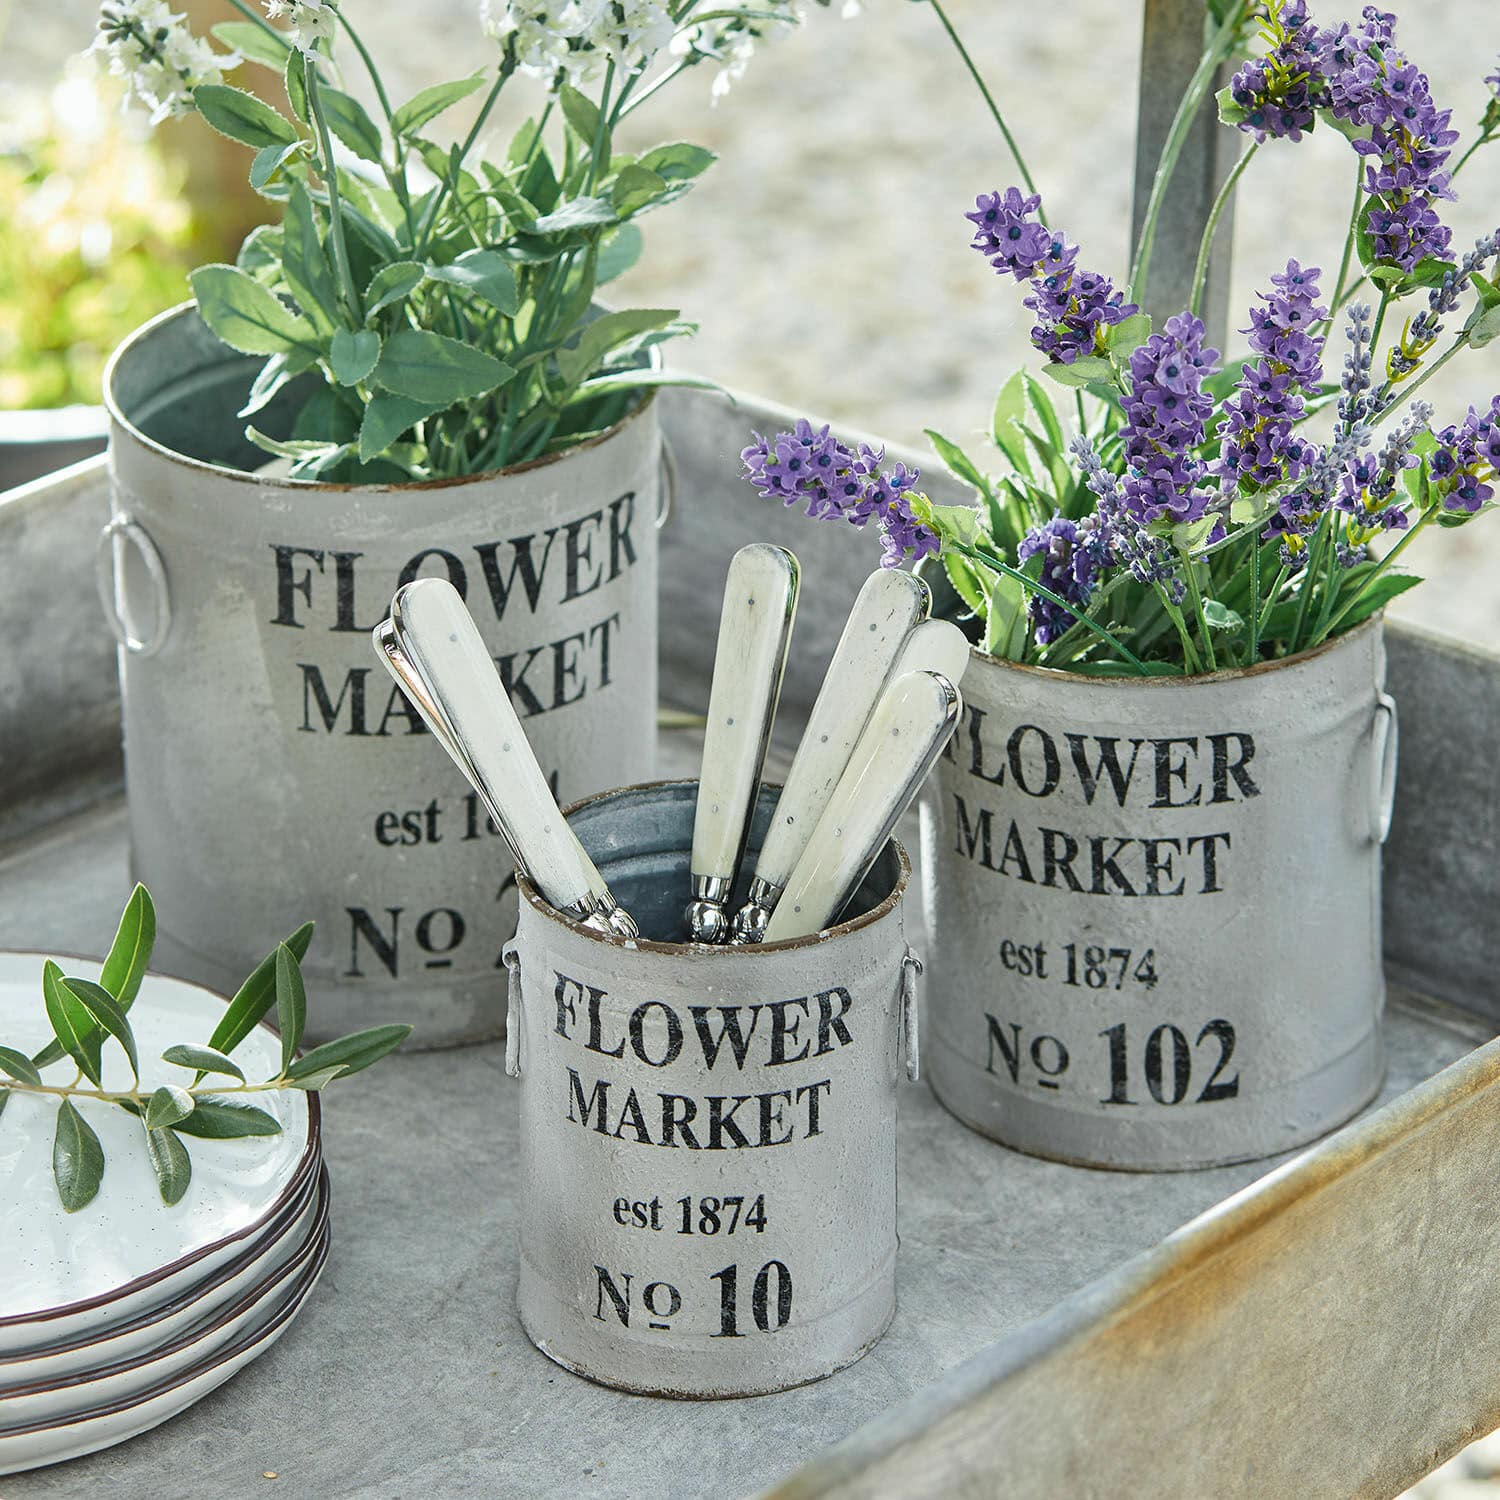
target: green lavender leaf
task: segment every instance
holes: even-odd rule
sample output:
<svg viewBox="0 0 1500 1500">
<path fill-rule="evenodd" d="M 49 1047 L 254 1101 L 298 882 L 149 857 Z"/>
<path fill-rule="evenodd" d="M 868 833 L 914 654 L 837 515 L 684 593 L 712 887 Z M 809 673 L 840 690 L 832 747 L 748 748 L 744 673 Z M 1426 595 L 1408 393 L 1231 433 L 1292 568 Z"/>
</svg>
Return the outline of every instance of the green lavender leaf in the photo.
<svg viewBox="0 0 1500 1500">
<path fill-rule="evenodd" d="M 230 1054 L 256 1026 L 276 1002 L 276 963 L 279 947 L 262 961 L 241 986 L 209 1040 L 208 1046 L 221 1053 Z M 313 936 L 314 924 L 309 921 L 287 938 L 284 944 L 299 961 L 305 956 Z"/>
<path fill-rule="evenodd" d="M 246 1081 L 243 1071 L 229 1058 L 222 1053 L 207 1047 L 191 1045 L 178 1045 L 168 1049 L 162 1055 L 164 1061 L 179 1066 L 192 1069 L 201 1074 L 215 1073 L 229 1075 L 242 1082 Z"/>
<path fill-rule="evenodd" d="M 313 1049 L 287 1069 L 287 1076 L 294 1080 L 309 1078 L 325 1070 L 338 1067 L 347 1075 L 363 1070 L 400 1047 L 411 1033 L 412 1027 L 408 1025 L 385 1025 L 356 1033 L 324 1044 Z"/>
<path fill-rule="evenodd" d="M 102 1147 L 97 1136 L 69 1100 L 63 1099 L 59 1107 L 53 1147 L 53 1173 L 60 1200 L 66 1212 L 73 1213 L 86 1206 L 98 1192 L 105 1165 Z"/>
<path fill-rule="evenodd" d="M 58 1043 L 96 1087 L 101 1087 L 101 1058 L 103 1034 L 96 1025 L 94 1018 L 65 984 L 62 970 L 49 959 L 44 966 L 43 977 L 44 1005 Z"/>
<path fill-rule="evenodd" d="M 195 1099 L 187 1090 L 173 1085 L 164 1085 L 155 1090 L 147 1104 L 144 1119 L 148 1131 L 157 1130 L 176 1125 L 194 1112 Z"/>
<path fill-rule="evenodd" d="M 282 1127 L 276 1117 L 257 1107 L 212 1096 L 198 1096 L 192 1113 L 173 1127 L 180 1133 L 205 1139 L 228 1139 L 255 1136 L 267 1136 L 281 1133 Z"/>
<path fill-rule="evenodd" d="M 306 1015 L 306 1000 L 304 983 L 296 956 L 283 944 L 278 947 L 276 958 L 276 992 L 278 1027 L 281 1039 L 282 1071 L 283 1076 L 295 1057 L 305 1027 Z"/>
<path fill-rule="evenodd" d="M 146 1133 L 148 1155 L 157 1178 L 161 1200 L 169 1207 L 182 1199 L 190 1183 L 192 1171 L 190 1158 L 186 1148 L 172 1129 L 150 1128 L 148 1115 L 148 1126 Z"/>
<path fill-rule="evenodd" d="M 988 487 L 982 474 L 962 450 L 954 443 L 935 430 L 927 427 L 924 432 L 942 461 L 953 474 L 982 494 L 986 492 Z"/>
</svg>

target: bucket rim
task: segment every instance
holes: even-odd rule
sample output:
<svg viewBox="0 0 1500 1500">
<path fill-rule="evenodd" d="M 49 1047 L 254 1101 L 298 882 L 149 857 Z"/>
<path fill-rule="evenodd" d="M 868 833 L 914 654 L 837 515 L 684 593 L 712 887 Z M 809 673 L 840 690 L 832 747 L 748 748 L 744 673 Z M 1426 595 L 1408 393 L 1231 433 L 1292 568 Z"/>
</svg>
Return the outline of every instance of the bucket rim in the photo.
<svg viewBox="0 0 1500 1500">
<path fill-rule="evenodd" d="M 198 312 L 196 301 L 189 299 L 147 320 L 123 340 L 110 355 L 102 380 L 103 407 L 111 428 L 125 433 L 139 446 L 163 460 L 196 472 L 258 488 L 280 488 L 306 494 L 405 494 L 440 490 L 527 474 L 565 460 L 575 454 L 604 446 L 655 407 L 658 388 L 647 389 L 643 398 L 612 426 L 575 445 L 522 463 L 478 473 L 418 481 L 405 484 L 367 484 L 266 476 L 187 456 L 148 436 L 123 410 L 115 396 L 115 382 L 120 366 L 135 350 L 163 328 Z M 242 355 L 226 346 L 227 352 L 251 361 L 258 356 Z M 653 363 L 659 362 L 653 350 Z"/>
<path fill-rule="evenodd" d="M 1285 658 L 1191 676 L 1098 676 L 1016 662 L 992 656 L 970 643 L 970 664 L 1081 687 L 1132 691 L 1146 689 L 1174 689 L 1180 691 L 1258 678 L 1277 672 L 1301 667 L 1383 628 L 1384 612 L 1383 608 L 1350 629 L 1328 639 L 1318 645 Z"/>
<path fill-rule="evenodd" d="M 818 932 L 798 938 L 744 945 L 664 942 L 641 938 L 626 941 L 600 932 L 565 915 L 545 901 L 527 876 L 517 874 L 517 888 L 521 897 L 538 914 L 613 951 L 634 951 L 692 959 L 732 957 L 733 962 L 759 955 L 810 950 L 872 926 L 899 909 L 910 884 L 913 866 L 902 842 L 893 834 L 886 845 L 894 850 L 898 863 L 897 878 L 889 894 L 867 912 Z M 676 777 L 623 785 L 577 800 L 561 810 L 565 819 L 595 804 L 608 801 L 628 793 L 656 792 L 697 786 L 697 778 Z"/>
</svg>

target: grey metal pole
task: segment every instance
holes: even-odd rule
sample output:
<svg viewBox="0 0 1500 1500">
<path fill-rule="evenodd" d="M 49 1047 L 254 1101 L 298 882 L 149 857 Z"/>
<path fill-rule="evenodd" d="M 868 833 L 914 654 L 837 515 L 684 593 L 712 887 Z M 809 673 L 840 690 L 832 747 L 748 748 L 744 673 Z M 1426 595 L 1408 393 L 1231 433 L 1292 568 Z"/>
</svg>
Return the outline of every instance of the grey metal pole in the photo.
<svg viewBox="0 0 1500 1500">
<path fill-rule="evenodd" d="M 1160 212 L 1151 262 L 1139 301 L 1157 325 L 1189 305 L 1194 266 L 1202 232 L 1217 193 L 1242 148 L 1240 134 L 1218 124 L 1210 98 L 1191 130 Z M 1137 238 L 1151 192 L 1156 167 L 1182 96 L 1201 58 L 1211 25 L 1204 0 L 1145 0 L 1133 206 L 1132 243 Z M 1223 350 L 1226 336 L 1233 218 L 1232 205 L 1222 214 L 1209 270 L 1203 313 L 1211 341 Z"/>
</svg>

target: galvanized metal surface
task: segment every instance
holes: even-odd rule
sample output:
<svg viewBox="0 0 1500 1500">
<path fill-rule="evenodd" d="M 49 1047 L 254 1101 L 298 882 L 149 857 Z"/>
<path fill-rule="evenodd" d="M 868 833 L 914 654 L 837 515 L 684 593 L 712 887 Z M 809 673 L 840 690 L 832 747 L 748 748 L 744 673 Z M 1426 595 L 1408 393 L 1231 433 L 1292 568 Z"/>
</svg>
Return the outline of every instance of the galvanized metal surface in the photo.
<svg viewBox="0 0 1500 1500">
<path fill-rule="evenodd" d="M 901 1095 L 898 1315 L 871 1356 L 826 1381 L 778 1396 L 695 1407 L 620 1395 L 570 1378 L 532 1351 L 514 1318 L 516 1117 L 498 1046 L 462 1052 L 399 1057 L 329 1096 L 327 1140 L 335 1191 L 333 1263 L 298 1330 L 261 1366 L 159 1432 L 108 1455 L 7 1482 L 7 1500 L 106 1486 L 126 1500 L 160 1493 L 164 1473 L 230 1498 L 265 1494 L 268 1467 L 292 1493 L 386 1498 L 397 1493 L 698 1497 L 756 1491 L 868 1422 L 859 1465 L 910 1440 L 926 1419 L 890 1409 L 999 1339 L 1002 1348 L 1061 1301 L 1260 1174 L 1253 1165 L 1155 1178 L 1064 1167 L 1008 1152 L 957 1126 L 922 1086 Z M 1392 1494 L 1492 1420 L 1491 1403 L 1468 1383 L 1470 1354 L 1493 1363 L 1488 1325 L 1495 1324 L 1490 1145 L 1459 1132 L 1436 1157 L 1403 1157 L 1389 1197 L 1371 1197 L 1365 1221 L 1351 1176 L 1350 1219 L 1334 1227 L 1281 1212 L 1286 1229 L 1275 1255 L 1243 1268 L 1242 1296 L 1272 1267 L 1321 1266 L 1338 1234 L 1362 1235 L 1405 1199 L 1431 1208 L 1426 1246 L 1441 1285 L 1402 1299 L 1411 1265 L 1391 1266 L 1401 1236 L 1294 1305 L 1307 1339 L 1338 1329 L 1339 1342 L 1270 1370 L 1226 1346 L 1225 1368 L 1249 1370 L 1208 1421 L 1163 1433 L 1120 1486 L 1150 1493 L 1181 1451 L 1220 1442 L 1226 1465 L 1287 1444 L 1306 1455 L 1317 1486 L 1282 1492 L 1344 1496 L 1373 1452 L 1383 1465 L 1372 1494 Z M 1474 1009 L 1491 1004 L 1500 862 L 1493 859 L 1494 744 L 1500 669 L 1492 658 L 1391 630 L 1391 686 L 1404 703 L 1403 788 L 1386 870 L 1388 951 Z M 703 707 L 721 574 L 736 546 L 762 535 L 787 540 L 820 587 L 806 598 L 782 711 L 786 728 L 807 711 L 846 610 L 873 559 L 859 538 L 756 501 L 736 475 L 746 427 L 775 428 L 776 409 L 696 395 L 672 395 L 664 415 L 681 457 L 687 506 L 670 528 L 663 686 L 668 702 Z M 109 803 L 0 851 L 0 944 L 101 950 L 127 886 L 124 809 Z M 24 515 L 0 502 L 0 617 L 12 643 L 31 644 L 10 580 L 46 567 L 49 587 L 89 599 L 93 519 L 72 516 L 69 488 Z M 1047 1449 L 1045 1470 L 1018 1467 L 1034 1425 L 991 1416 L 987 1443 L 966 1441 L 950 1481 L 1029 1500 L 1070 1493 L 1097 1414 L 1073 1425 L 1079 1457 Z M 1392 1099 L 1464 1053 L 1481 1034 L 1456 1011 L 1417 1009 L 1398 991 L 1384 1020 L 1390 1070 L 1381 1098 Z M 43 661 L 43 651 L 0 655 L 5 755 L 25 746 L 35 765 L 81 747 L 61 730 L 61 681 L 37 666 L 20 694 L 21 657 Z M 12 800 L 8 758 L 0 778 L 0 818 L 39 817 L 87 797 L 99 783 L 69 779 Z M 81 733 L 108 761 L 110 654 L 91 672 L 80 664 L 71 688 L 103 705 Z M 48 616 L 81 664 L 96 611 Z M 1171 1369 L 1177 1349 L 1168 1340 L 1140 1352 L 1137 1375 Z M 957 1412 L 976 1388 L 967 1378 L 930 1398 Z M 666 754 L 666 769 L 696 767 L 691 744 Z M 1471 1340 L 1446 1341 L 1466 1309 L 1475 1317 Z M 1467 1230 L 1443 1211 L 1469 1203 L 1477 1216 Z M 1340 1320 L 1349 1298 L 1374 1316 Z"/>
<path fill-rule="evenodd" d="M 41 410 L 0 410 L 0 494 L 47 477 L 103 452 L 107 430 L 106 415 L 101 407 L 76 406 Z"/>
<path fill-rule="evenodd" d="M 929 1076 L 940 1099 L 962 1119 L 1005 1144 L 1059 1159 L 1134 1169 L 1183 1169 L 1271 1155 L 1323 1135 L 1370 1100 L 1383 1074 L 1378 1022 L 1384 1001 L 1379 900 L 1381 849 L 1395 759 L 1394 709 L 1383 695 L 1385 652 L 1378 619 L 1293 662 L 1195 681 L 1072 679 L 975 655 L 965 679 L 966 721 L 928 787 L 922 811 L 929 968 Z"/>
<path fill-rule="evenodd" d="M 1260 1175 L 1256 1166 L 1154 1177 L 1070 1168 L 1005 1151 L 957 1124 L 920 1084 L 900 1087 L 898 1313 L 889 1333 L 863 1361 L 821 1383 L 757 1400 L 687 1405 L 614 1393 L 560 1372 L 528 1345 L 514 1313 L 519 1203 L 517 1099 L 499 1045 L 397 1057 L 326 1096 L 325 1145 L 333 1181 L 333 1246 L 327 1275 L 294 1332 L 262 1364 L 163 1429 L 112 1453 L 5 1482 L 5 1500 L 74 1495 L 98 1485 L 124 1500 L 160 1495 L 164 1475 L 187 1476 L 194 1493 L 262 1497 L 268 1468 L 293 1495 L 387 1500 L 397 1494 L 687 1500 L 754 1494 L 868 1422 L 878 1439 L 892 1406 L 1050 1312 L 1056 1304 Z M 1340 1417 L 1351 1382 L 1378 1389 L 1394 1405 L 1411 1396 L 1395 1359 L 1428 1363 L 1431 1343 L 1465 1296 L 1477 1320 L 1498 1314 L 1485 1244 L 1429 1241 L 1447 1282 L 1442 1297 L 1392 1304 L 1410 1267 L 1377 1279 L 1351 1271 L 1296 1309 L 1303 1327 L 1325 1326 L 1348 1300 L 1377 1313 L 1353 1323 L 1339 1349 L 1241 1381 L 1214 1419 L 1158 1439 L 1138 1488 L 1145 1494 L 1184 1450 L 1215 1445 L 1222 1423 L 1258 1450 L 1293 1440 L 1325 1446 L 1330 1465 L 1380 1450 L 1414 1474 L 1446 1453 L 1447 1434 L 1433 1423 L 1431 1443 L 1383 1442 L 1387 1423 Z M 0 857 L 0 944 L 98 950 L 126 888 L 124 813 L 116 805 L 83 817 Z M 1411 1009 L 1397 996 L 1386 1022 L 1391 1066 L 1383 1097 L 1391 1100 L 1469 1050 L 1476 1030 L 1453 1012 Z M 1069 1472 L 1018 1468 L 1039 1425 L 1004 1422 L 965 1450 L 964 1471 L 946 1470 L 955 1489 L 965 1473 L 983 1477 L 987 1492 L 1038 1500 L 1072 1492 Z M 1292 1220 L 1274 1264 L 1299 1264 L 1318 1276 L 1330 1242 Z M 1449 1157 L 1491 1174 L 1490 1146 L 1457 1138 Z M 1404 1191 L 1437 1213 L 1422 1184 L 1437 1160 L 1408 1161 Z M 1088 1467 L 1093 1414 L 1066 1427 Z M 696 744 L 666 744 L 665 765 L 695 766 Z M 1244 1367 L 1245 1349 L 1225 1348 L 1226 1380 Z M 1289 1380 L 1301 1395 L 1294 1410 L 1281 1409 L 1277 1392 Z M 1167 1347 L 1144 1352 L 1136 1370 L 1174 1358 Z M 1258 1499 L 1339 1491 L 1253 1490 Z M 1386 1205 L 1373 1200 L 1368 1232 L 1378 1235 Z M 1246 1295 L 1260 1272 L 1246 1264 L 1236 1296 Z M 1478 1425 L 1489 1406 L 1469 1405 L 1461 1421 Z M 942 1400 L 964 1401 L 973 1383 L 964 1379 Z M 1487 1335 L 1476 1330 L 1471 1350 L 1489 1353 Z M 1472 1183 L 1475 1213 L 1489 1190 Z"/>
<path fill-rule="evenodd" d="M 449 578 L 466 597 L 561 801 L 651 775 L 655 733 L 656 545 L 661 440 L 650 401 L 603 439 L 505 474 L 405 488 L 289 484 L 222 466 L 252 464 L 234 411 L 256 362 L 225 352 L 189 308 L 150 325 L 112 366 L 114 517 L 125 529 L 110 542 L 123 629 L 139 644 L 121 653 L 133 869 L 158 898 L 163 965 L 184 976 L 228 991 L 289 928 L 291 892 L 324 929 L 325 945 L 308 972 L 327 996 L 316 1038 L 400 1017 L 415 1022 L 418 1045 L 440 1045 L 499 1034 L 494 967 L 516 919 L 509 859 L 481 804 L 376 661 L 369 638 L 399 583 L 430 574 Z"/>
<path fill-rule="evenodd" d="M 566 1368 L 616 1387 L 649 1394 L 706 1397 L 764 1394 L 817 1380 L 865 1355 L 889 1325 L 896 1308 L 896 1112 L 908 960 L 902 905 L 911 867 L 891 843 L 841 926 L 819 937 L 757 947 L 687 945 L 682 899 L 689 887 L 697 781 L 679 781 L 607 794 L 576 808 L 569 821 L 640 930 L 642 941 L 622 946 L 561 918 L 523 883 L 506 1040 L 520 1084 L 519 1317 L 535 1347 Z M 748 840 L 752 862 L 774 811 L 777 791 L 765 789 Z"/>
</svg>

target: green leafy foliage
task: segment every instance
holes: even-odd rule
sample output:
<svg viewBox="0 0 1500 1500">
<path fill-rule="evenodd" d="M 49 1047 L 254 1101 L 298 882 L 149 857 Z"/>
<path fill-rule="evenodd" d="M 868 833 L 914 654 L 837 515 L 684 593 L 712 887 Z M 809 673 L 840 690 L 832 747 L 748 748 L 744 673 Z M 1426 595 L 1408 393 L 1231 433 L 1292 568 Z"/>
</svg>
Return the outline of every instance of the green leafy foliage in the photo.
<svg viewBox="0 0 1500 1500">
<path fill-rule="evenodd" d="M 179 1203 L 190 1187 L 193 1166 L 183 1137 L 221 1142 L 276 1135 L 283 1129 L 278 1116 L 253 1102 L 256 1093 L 319 1090 L 334 1080 L 365 1069 L 400 1047 L 410 1034 L 410 1026 L 387 1025 L 338 1039 L 297 1058 L 307 1018 L 307 995 L 301 968 L 314 929 L 306 923 L 268 955 L 241 987 L 208 1043 L 182 1043 L 165 1049 L 163 1061 L 192 1072 L 191 1081 L 163 1083 L 149 1090 L 141 1084 L 137 1044 L 126 1012 L 138 996 L 156 928 L 154 907 L 144 887 L 137 886 L 128 900 L 98 982 L 65 974 L 57 963 L 48 960 L 42 974 L 42 1003 L 54 1033 L 54 1044 L 33 1057 L 0 1042 L 0 1075 L 10 1081 L 0 1091 L 0 1117 L 13 1094 L 24 1091 L 59 1100 L 53 1145 L 53 1176 L 61 1204 L 71 1213 L 87 1206 L 99 1192 L 105 1165 L 102 1144 L 77 1104 L 118 1107 L 139 1119 L 163 1203 Z M 281 1055 L 273 1078 L 249 1083 L 242 1067 L 228 1056 L 275 1006 Z M 130 1066 L 133 1084 L 125 1089 L 104 1086 L 103 1048 L 110 1039 L 120 1046 Z M 45 1070 L 67 1059 L 75 1063 L 80 1077 L 48 1076 Z M 202 1081 L 209 1074 L 232 1080 L 205 1087 Z"/>
<path fill-rule="evenodd" d="M 515 59 L 423 90 L 406 101 L 373 114 L 343 83 L 326 46 L 310 56 L 249 22 L 228 22 L 215 33 L 256 66 L 195 91 L 192 102 L 207 125 L 250 149 L 249 178 L 257 193 L 285 205 L 282 224 L 249 237 L 235 265 L 205 265 L 191 281 L 207 325 L 231 348 L 266 359 L 243 410 L 250 441 L 290 461 L 292 477 L 348 481 L 434 478 L 481 472 L 552 453 L 610 427 L 658 385 L 677 382 L 653 367 L 656 344 L 692 331 L 673 310 L 607 311 L 596 307 L 597 290 L 635 263 L 643 243 L 635 219 L 682 196 L 716 159 L 712 150 L 673 139 L 634 155 L 617 154 L 613 143 L 632 89 L 561 86 L 545 119 L 525 121 L 500 162 L 483 159 L 476 144 L 515 67 Z M 307 393 L 289 432 L 249 421 L 290 389 Z M 435 140 L 455 106 L 477 102 L 477 123 L 457 145 Z M 358 21 L 346 10 L 340 14 L 341 37 Z"/>
</svg>

